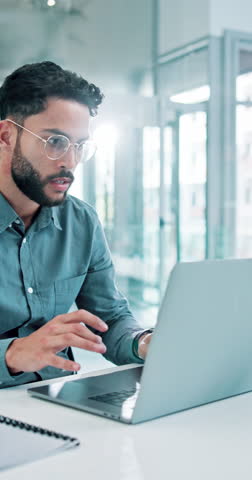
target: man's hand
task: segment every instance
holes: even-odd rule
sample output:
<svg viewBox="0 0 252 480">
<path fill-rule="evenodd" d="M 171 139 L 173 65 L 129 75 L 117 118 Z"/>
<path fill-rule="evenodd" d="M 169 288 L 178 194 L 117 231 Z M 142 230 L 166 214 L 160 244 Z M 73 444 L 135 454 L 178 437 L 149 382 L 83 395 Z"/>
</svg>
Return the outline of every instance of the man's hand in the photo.
<svg viewBox="0 0 252 480">
<path fill-rule="evenodd" d="M 148 351 L 149 344 L 151 340 L 152 336 L 152 333 L 146 333 L 141 336 L 138 343 L 138 356 L 143 359 L 145 359 Z"/>
<path fill-rule="evenodd" d="M 83 309 L 77 311 L 57 316 L 33 333 L 26 337 L 17 339 L 12 342 L 7 350 L 5 360 L 10 373 L 29 372 L 37 371 L 47 366 L 51 366 L 69 371 L 79 371 L 80 365 L 73 361 L 67 360 L 55 354 L 70 346 L 100 353 L 106 353 L 106 348 L 99 335 L 95 335 L 87 326 L 89 326 L 101 332 L 106 332 L 108 328 L 106 324 L 98 317 Z"/>
</svg>

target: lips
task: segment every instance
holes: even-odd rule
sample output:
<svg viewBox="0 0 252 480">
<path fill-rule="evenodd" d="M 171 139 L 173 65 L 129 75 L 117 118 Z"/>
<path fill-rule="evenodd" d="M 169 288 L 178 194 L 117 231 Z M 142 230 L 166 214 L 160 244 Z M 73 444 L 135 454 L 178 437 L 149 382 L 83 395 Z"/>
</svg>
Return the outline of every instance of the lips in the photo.
<svg viewBox="0 0 252 480">
<path fill-rule="evenodd" d="M 57 177 L 59 178 L 55 178 L 49 183 L 58 183 L 62 184 L 66 183 L 70 184 L 71 182 L 70 178 L 66 177 Z"/>
<path fill-rule="evenodd" d="M 69 187 L 72 182 L 71 181 L 68 177 L 57 177 L 59 178 L 55 178 L 48 183 L 53 186 L 57 191 L 66 191 Z"/>
</svg>

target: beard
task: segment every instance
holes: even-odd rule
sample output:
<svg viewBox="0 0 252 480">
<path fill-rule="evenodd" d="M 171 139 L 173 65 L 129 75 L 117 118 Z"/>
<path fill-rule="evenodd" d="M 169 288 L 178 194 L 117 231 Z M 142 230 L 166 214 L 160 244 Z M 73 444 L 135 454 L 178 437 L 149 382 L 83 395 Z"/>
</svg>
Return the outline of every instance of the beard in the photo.
<svg viewBox="0 0 252 480">
<path fill-rule="evenodd" d="M 67 195 L 67 190 L 63 195 L 61 199 L 57 200 L 53 200 L 45 194 L 44 189 L 46 185 L 55 178 L 66 177 L 70 178 L 73 182 L 74 179 L 73 174 L 68 171 L 62 170 L 56 175 L 49 176 L 42 180 L 40 173 L 32 165 L 27 158 L 22 155 L 19 138 L 18 137 L 12 159 L 11 172 L 12 178 L 19 190 L 31 200 L 42 206 L 51 207 L 62 204 L 65 200 Z"/>
</svg>

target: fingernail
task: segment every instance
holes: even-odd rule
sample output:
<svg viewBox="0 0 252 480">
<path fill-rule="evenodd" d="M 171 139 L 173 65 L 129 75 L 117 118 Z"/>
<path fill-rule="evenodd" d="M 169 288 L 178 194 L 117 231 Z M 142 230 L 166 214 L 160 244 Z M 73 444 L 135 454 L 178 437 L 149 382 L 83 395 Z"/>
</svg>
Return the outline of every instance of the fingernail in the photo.
<svg viewBox="0 0 252 480">
<path fill-rule="evenodd" d="M 100 336 L 96 336 L 97 343 L 102 343 L 102 338 Z"/>
<path fill-rule="evenodd" d="M 98 345 L 95 347 L 95 349 L 97 352 L 102 354 L 106 352 L 106 350 L 107 350 L 105 345 L 103 343 Z"/>
</svg>

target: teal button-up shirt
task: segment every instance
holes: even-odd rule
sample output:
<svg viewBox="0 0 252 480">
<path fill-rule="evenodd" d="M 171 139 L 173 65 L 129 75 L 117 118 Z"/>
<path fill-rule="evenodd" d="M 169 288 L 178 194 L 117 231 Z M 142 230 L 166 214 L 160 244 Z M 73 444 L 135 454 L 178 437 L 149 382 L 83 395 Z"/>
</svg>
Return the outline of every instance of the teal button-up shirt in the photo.
<svg viewBox="0 0 252 480">
<path fill-rule="evenodd" d="M 142 361 L 133 354 L 132 346 L 134 338 L 141 329 L 129 309 L 127 300 L 116 288 L 112 260 L 102 228 L 95 211 L 91 206 L 69 195 L 63 205 L 55 207 L 42 207 L 34 221 L 26 232 L 23 222 L 5 198 L 0 193 L 0 387 L 3 387 L 70 374 L 53 367 L 47 367 L 37 372 L 11 375 L 5 363 L 5 354 L 9 345 L 15 338 L 27 336 L 59 314 L 67 313 L 74 301 L 78 308 L 82 308 L 98 316 L 109 325 L 109 330 L 102 335 L 103 341 L 107 347 L 106 358 L 118 365 Z M 67 348 L 58 354 L 71 359 L 71 349 Z"/>
</svg>

